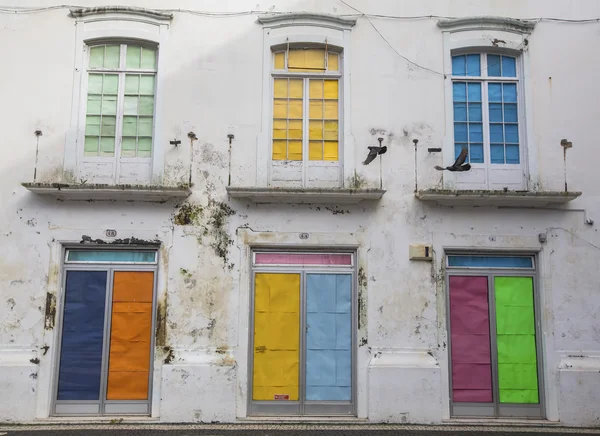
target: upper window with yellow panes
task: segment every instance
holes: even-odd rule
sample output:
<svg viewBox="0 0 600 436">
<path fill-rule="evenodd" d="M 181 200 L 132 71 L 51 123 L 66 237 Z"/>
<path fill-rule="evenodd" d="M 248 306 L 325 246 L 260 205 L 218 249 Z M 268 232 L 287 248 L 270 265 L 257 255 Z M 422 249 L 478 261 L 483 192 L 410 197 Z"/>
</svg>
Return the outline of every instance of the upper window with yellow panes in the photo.
<svg viewBox="0 0 600 436">
<path fill-rule="evenodd" d="M 289 48 L 273 52 L 273 119 L 272 142 L 272 160 L 277 161 L 338 161 L 340 153 L 339 147 L 339 131 L 340 109 L 339 103 L 340 87 L 340 54 L 323 48 L 314 48 Z"/>
</svg>

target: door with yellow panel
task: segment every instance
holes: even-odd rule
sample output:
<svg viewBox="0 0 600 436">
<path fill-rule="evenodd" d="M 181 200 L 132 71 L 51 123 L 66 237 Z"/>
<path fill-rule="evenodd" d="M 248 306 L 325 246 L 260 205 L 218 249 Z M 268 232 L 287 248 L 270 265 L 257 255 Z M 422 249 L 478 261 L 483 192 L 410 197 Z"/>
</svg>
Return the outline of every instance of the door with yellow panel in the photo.
<svg viewBox="0 0 600 436">
<path fill-rule="evenodd" d="M 53 413 L 57 415 L 111 415 L 115 414 L 146 415 L 150 413 L 150 402 L 154 311 L 157 251 L 101 250 L 66 250 L 62 301 L 61 334 L 59 347 Z"/>
<path fill-rule="evenodd" d="M 251 354 L 250 415 L 308 415 L 312 414 L 351 415 L 355 413 L 354 372 L 354 266 L 353 253 L 301 253 L 255 252 L 253 258 L 253 289 Z"/>
</svg>

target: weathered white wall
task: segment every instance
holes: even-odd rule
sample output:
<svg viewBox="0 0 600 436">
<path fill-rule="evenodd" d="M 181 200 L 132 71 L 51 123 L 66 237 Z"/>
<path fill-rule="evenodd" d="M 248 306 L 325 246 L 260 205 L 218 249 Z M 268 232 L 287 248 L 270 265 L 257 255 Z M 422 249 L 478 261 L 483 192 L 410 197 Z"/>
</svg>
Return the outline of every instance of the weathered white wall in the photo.
<svg viewBox="0 0 600 436">
<path fill-rule="evenodd" d="M 5 60 L 0 71 L 2 158 L 0 160 L 0 420 L 22 422 L 48 417 L 57 335 L 52 301 L 58 296 L 61 273 L 60 242 L 80 242 L 82 235 L 104 239 L 103 229 L 117 229 L 119 238 L 160 239 L 159 312 L 167 321 L 158 326 L 152 414 L 165 421 L 232 421 L 246 415 L 249 274 L 246 260 L 248 239 L 290 242 L 298 232 L 309 232 L 308 246 L 327 245 L 353 237 L 360 245 L 360 298 L 367 314 L 360 321 L 358 383 L 359 416 L 375 421 L 439 422 L 449 417 L 445 300 L 442 267 L 443 247 L 539 249 L 547 419 L 573 425 L 599 425 L 600 384 L 594 383 L 600 370 L 600 238 L 596 226 L 584 226 L 584 212 L 526 209 L 444 208 L 421 203 L 414 196 L 413 138 L 419 139 L 419 187 L 438 187 L 441 175 L 431 168 L 442 161 L 439 154 L 428 155 L 427 146 L 440 146 L 445 134 L 444 79 L 407 63 L 392 51 L 363 17 L 352 30 L 351 114 L 358 172 L 371 186 L 378 186 L 379 165 L 360 166 L 367 148 L 382 134 L 390 151 L 383 157 L 384 188 L 388 190 L 379 203 L 354 206 L 316 205 L 256 205 L 226 198 L 228 174 L 227 133 L 234 133 L 231 185 L 252 185 L 256 178 L 256 138 L 261 134 L 262 30 L 254 14 L 221 19 L 176 12 L 168 32 L 168 41 L 160 48 L 165 57 L 161 138 L 165 150 L 165 182 L 171 185 L 188 179 L 189 153 L 187 132 L 194 131 L 199 139 L 194 145 L 193 195 L 186 201 L 198 207 L 194 225 L 180 226 L 173 223 L 179 208 L 175 204 L 59 202 L 38 198 L 19 185 L 33 179 L 37 129 L 41 130 L 37 181 L 72 182 L 62 171 L 73 94 L 75 25 L 65 8 L 30 14 L 0 13 L 0 52 Z M 568 207 L 585 210 L 586 216 L 600 220 L 600 185 L 596 182 L 600 156 L 596 149 L 600 135 L 596 71 L 600 69 L 600 58 L 589 51 L 600 39 L 600 24 L 566 24 L 540 21 L 529 39 L 535 147 L 540 178 L 535 181 L 545 190 L 564 189 L 562 137 L 573 141 L 574 148 L 568 151 L 569 189 L 584 194 Z M 600 4 L 596 0 L 471 1 L 352 0 L 351 4 L 363 12 L 398 16 L 443 15 L 443 16 L 502 15 L 516 18 L 549 17 L 576 18 L 600 17 Z M 401 20 L 371 18 L 395 49 L 415 62 L 441 72 L 443 68 L 442 34 L 434 19 Z M 291 1 L 252 4 L 252 9 L 346 14 L 355 12 L 336 0 Z M 249 10 L 248 2 L 128 1 L 123 5 L 231 12 Z M 408 261 L 408 244 L 432 243 L 436 252 L 435 264 Z M 19 6 L 53 6 L 53 1 L 20 1 Z M 181 147 L 173 149 L 168 140 L 182 139 Z M 538 233 L 547 233 L 549 242 L 538 243 Z M 92 7 L 113 1 L 79 2 Z M 213 224 L 223 217 L 222 227 Z"/>
</svg>

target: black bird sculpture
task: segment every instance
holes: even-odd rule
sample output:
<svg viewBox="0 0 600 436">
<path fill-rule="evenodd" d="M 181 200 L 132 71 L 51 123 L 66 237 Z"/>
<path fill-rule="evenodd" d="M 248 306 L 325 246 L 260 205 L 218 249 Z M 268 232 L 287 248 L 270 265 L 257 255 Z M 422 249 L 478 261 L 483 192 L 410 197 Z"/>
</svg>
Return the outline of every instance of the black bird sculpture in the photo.
<svg viewBox="0 0 600 436">
<path fill-rule="evenodd" d="M 452 171 L 468 171 L 471 169 L 471 165 L 469 163 L 465 163 L 468 153 L 467 147 L 463 147 L 460 154 L 456 160 L 453 165 L 445 167 L 446 168 L 439 166 L 435 166 L 435 169 L 441 171 L 445 170 Z"/>
<path fill-rule="evenodd" d="M 381 146 L 381 141 L 382 143 L 383 138 L 379 138 L 378 141 L 379 139 L 380 146 L 368 146 L 369 152 L 369 153 L 366 159 L 363 163 L 363 165 L 367 165 L 371 162 L 379 155 L 385 154 L 387 150 L 387 146 Z"/>
</svg>

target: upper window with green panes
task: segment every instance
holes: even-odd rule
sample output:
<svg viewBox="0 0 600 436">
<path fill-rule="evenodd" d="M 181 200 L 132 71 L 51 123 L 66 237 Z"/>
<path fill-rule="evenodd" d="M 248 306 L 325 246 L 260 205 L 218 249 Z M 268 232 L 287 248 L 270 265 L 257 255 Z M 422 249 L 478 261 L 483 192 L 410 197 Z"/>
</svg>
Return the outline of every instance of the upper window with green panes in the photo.
<svg viewBox="0 0 600 436">
<path fill-rule="evenodd" d="M 511 165 L 520 164 L 522 151 L 520 136 L 519 77 L 518 58 L 501 54 L 479 53 L 466 53 L 452 56 L 453 105 L 455 154 L 457 157 L 465 146 L 469 149 L 468 161 L 473 164 L 494 164 Z"/>
<path fill-rule="evenodd" d="M 84 156 L 95 157 L 150 158 L 152 154 L 157 58 L 157 51 L 155 47 L 131 44 L 103 44 L 89 46 L 86 116 Z"/>
</svg>

